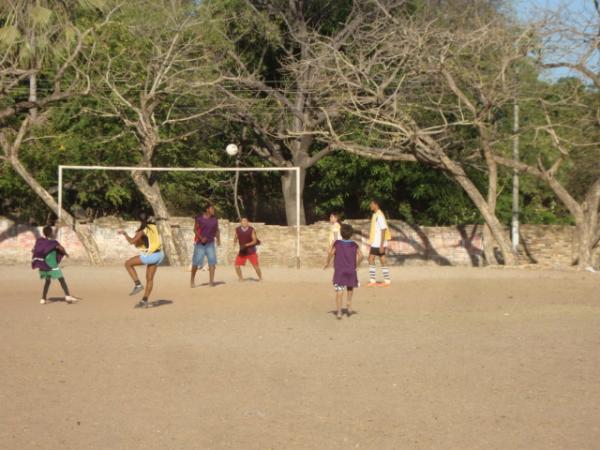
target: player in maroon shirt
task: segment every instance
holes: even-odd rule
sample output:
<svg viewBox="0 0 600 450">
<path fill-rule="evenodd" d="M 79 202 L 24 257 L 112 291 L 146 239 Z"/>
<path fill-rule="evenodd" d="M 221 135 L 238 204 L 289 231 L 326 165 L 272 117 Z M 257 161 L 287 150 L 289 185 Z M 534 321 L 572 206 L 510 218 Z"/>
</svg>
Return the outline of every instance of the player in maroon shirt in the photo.
<svg viewBox="0 0 600 450">
<path fill-rule="evenodd" d="M 262 273 L 259 264 L 258 256 L 256 247 L 259 243 L 255 229 L 250 226 L 247 217 L 242 217 L 240 224 L 235 230 L 234 243 L 239 243 L 240 249 L 235 261 L 235 268 L 239 281 L 244 281 L 242 275 L 241 266 L 245 265 L 246 261 L 250 261 L 257 274 L 259 281 L 262 281 Z"/>
<path fill-rule="evenodd" d="M 195 224 L 195 241 L 194 252 L 192 258 L 192 265 L 190 285 L 193 289 L 195 286 L 195 276 L 198 268 L 203 266 L 205 258 L 208 260 L 209 272 L 209 286 L 215 286 L 214 278 L 217 261 L 217 257 L 215 243 L 220 246 L 220 233 L 217 219 L 215 215 L 215 210 L 213 204 L 207 204 L 204 209 L 204 213 L 196 217 Z"/>
<path fill-rule="evenodd" d="M 352 240 L 353 229 L 348 223 L 341 225 L 341 235 L 342 239 L 334 242 L 328 254 L 325 269 L 327 269 L 331 263 L 332 259 L 334 260 L 334 269 L 333 284 L 336 295 L 336 316 L 339 321 L 342 317 L 342 299 L 345 292 L 346 294 L 347 316 L 350 317 L 354 312 L 351 305 L 354 289 L 359 286 L 357 274 L 357 270 L 363 258 L 363 256 L 357 243 Z"/>
</svg>

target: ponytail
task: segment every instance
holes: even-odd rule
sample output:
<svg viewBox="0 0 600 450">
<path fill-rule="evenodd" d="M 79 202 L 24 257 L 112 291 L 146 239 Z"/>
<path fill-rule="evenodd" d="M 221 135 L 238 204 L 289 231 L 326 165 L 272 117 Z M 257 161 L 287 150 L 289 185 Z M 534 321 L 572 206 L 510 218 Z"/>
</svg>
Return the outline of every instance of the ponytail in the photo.
<svg viewBox="0 0 600 450">
<path fill-rule="evenodd" d="M 137 231 L 139 232 L 140 231 L 144 230 L 147 226 L 149 222 L 149 217 L 147 213 L 142 212 L 142 213 L 139 214 L 140 225 Z"/>
</svg>

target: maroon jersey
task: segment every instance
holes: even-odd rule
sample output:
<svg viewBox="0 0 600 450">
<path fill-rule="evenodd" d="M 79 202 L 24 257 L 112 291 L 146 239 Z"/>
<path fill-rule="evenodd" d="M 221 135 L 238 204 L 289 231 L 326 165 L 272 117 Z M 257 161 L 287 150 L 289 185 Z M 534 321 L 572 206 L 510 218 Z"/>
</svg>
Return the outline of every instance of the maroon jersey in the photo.
<svg viewBox="0 0 600 450">
<path fill-rule="evenodd" d="M 358 245 L 353 240 L 338 240 L 333 244 L 335 248 L 334 272 L 333 283 L 341 286 L 352 287 L 358 287 L 357 269 L 356 262 L 357 253 L 359 249 Z"/>
<path fill-rule="evenodd" d="M 213 216 L 209 217 L 204 217 L 204 215 L 200 215 L 196 217 L 195 224 L 195 244 L 209 244 L 214 242 L 217 234 L 219 230 L 217 218 Z"/>
<path fill-rule="evenodd" d="M 245 247 L 245 245 L 252 242 L 253 238 L 254 228 L 252 227 L 248 227 L 244 229 L 240 226 L 236 228 L 236 233 L 240 247 L 239 255 L 247 255 L 256 253 L 256 246 L 254 245 L 250 247 Z"/>
</svg>

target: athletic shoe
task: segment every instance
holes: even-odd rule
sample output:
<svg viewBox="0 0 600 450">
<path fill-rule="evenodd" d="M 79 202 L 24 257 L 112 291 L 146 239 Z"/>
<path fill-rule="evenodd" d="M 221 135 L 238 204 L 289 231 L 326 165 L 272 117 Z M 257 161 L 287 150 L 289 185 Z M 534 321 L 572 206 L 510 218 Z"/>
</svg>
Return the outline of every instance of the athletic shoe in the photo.
<svg viewBox="0 0 600 450">
<path fill-rule="evenodd" d="M 370 281 L 367 285 L 367 287 L 374 287 L 378 286 L 378 283 L 374 281 Z"/>
<path fill-rule="evenodd" d="M 143 290 L 144 289 L 143 285 L 139 284 L 140 285 L 135 285 L 133 289 L 130 293 L 129 295 L 132 296 L 137 294 Z"/>
<path fill-rule="evenodd" d="M 40 301 L 40 305 L 41 303 L 42 305 L 47 303 L 48 302 L 44 299 L 41 299 Z"/>
<path fill-rule="evenodd" d="M 79 301 L 79 298 L 73 296 L 67 295 L 69 296 L 65 296 L 65 301 L 70 304 L 73 303 L 75 303 Z"/>
<path fill-rule="evenodd" d="M 377 286 L 379 287 L 383 287 L 387 288 L 390 287 L 391 283 L 392 282 L 385 282 L 383 283 L 378 283 Z"/>
<path fill-rule="evenodd" d="M 149 302 L 145 300 L 140 300 L 135 306 L 135 308 L 148 308 L 149 306 Z"/>
</svg>

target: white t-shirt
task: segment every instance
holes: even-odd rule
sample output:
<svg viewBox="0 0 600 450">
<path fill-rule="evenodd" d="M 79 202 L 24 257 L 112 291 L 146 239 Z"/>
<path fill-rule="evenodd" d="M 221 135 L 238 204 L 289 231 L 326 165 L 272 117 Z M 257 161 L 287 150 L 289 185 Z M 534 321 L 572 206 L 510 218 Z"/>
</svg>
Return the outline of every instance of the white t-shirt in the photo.
<svg viewBox="0 0 600 450">
<path fill-rule="evenodd" d="M 382 214 L 377 214 L 376 218 L 375 229 L 375 236 L 371 246 L 377 248 L 381 248 L 381 239 L 382 231 L 387 229 L 386 223 L 384 218 Z M 385 248 L 387 244 L 387 240 L 384 244 Z"/>
<path fill-rule="evenodd" d="M 340 232 L 341 230 L 341 225 L 337 222 L 333 224 L 332 223 L 331 227 L 329 239 L 329 243 L 330 247 L 336 240 L 342 240 Z"/>
</svg>

